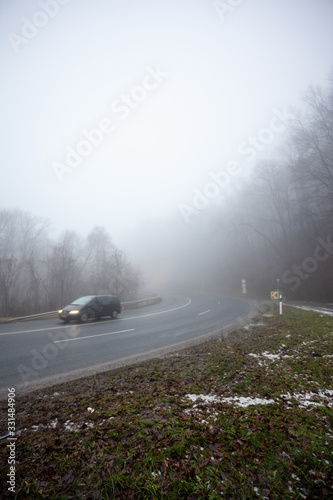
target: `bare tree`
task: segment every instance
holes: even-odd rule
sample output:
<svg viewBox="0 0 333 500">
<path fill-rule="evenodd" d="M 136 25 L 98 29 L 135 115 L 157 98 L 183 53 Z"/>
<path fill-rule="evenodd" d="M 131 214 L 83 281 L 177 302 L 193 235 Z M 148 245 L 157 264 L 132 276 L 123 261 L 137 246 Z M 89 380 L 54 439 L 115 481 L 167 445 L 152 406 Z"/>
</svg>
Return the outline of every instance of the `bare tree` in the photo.
<svg viewBox="0 0 333 500">
<path fill-rule="evenodd" d="M 122 251 L 113 244 L 109 235 L 104 228 L 95 227 L 85 240 L 73 231 L 65 231 L 57 241 L 51 241 L 48 234 L 49 222 L 19 210 L 1 210 L 0 215 L 0 316 L 28 314 L 58 309 L 83 294 L 119 293 L 122 299 L 136 294 L 140 281 L 138 272 L 134 270 Z"/>
<path fill-rule="evenodd" d="M 305 109 L 295 113 L 296 117 L 291 128 L 291 137 L 294 147 L 296 160 L 291 164 L 295 181 L 300 183 L 306 200 L 307 213 L 323 219 L 324 225 L 333 216 L 333 71 L 329 88 L 325 90 L 319 87 L 310 87 L 304 96 Z"/>
<path fill-rule="evenodd" d="M 30 308 L 32 303 L 38 308 L 39 304 L 38 297 L 37 274 L 37 264 L 48 233 L 49 221 L 18 210 L 1 210 L 0 215 L 0 309 L 4 315 L 20 312 L 24 312 Z M 29 297 L 29 291 L 33 286 L 33 290 Z"/>
</svg>

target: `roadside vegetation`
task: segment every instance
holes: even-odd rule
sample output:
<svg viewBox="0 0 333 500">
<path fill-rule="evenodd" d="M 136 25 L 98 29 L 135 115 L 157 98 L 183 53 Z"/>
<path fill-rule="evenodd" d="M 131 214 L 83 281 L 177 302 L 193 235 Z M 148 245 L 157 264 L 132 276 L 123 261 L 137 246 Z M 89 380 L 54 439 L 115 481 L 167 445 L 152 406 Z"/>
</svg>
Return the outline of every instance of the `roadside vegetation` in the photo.
<svg viewBox="0 0 333 500">
<path fill-rule="evenodd" d="M 123 498 L 128 499 L 257 499 L 296 499 L 333 498 L 333 317 L 286 307 L 283 316 L 257 317 L 252 325 L 197 347 L 182 350 L 164 357 L 26 395 L 17 394 L 16 489 L 16 498 L 89 499 Z M 7 469 L 8 452 L 5 439 L 0 444 L 2 480 L 0 498 L 13 498 L 3 480 Z M 6 401 L 2 401 L 0 418 L 1 434 L 6 434 L 7 416 Z"/>
<path fill-rule="evenodd" d="M 50 236 L 51 229 L 49 221 L 18 209 L 1 209 L 0 214 L 0 318 L 8 318 L 32 315 L 57 310 L 83 295 L 102 294 L 115 294 L 123 301 L 136 300 L 141 286 L 140 271 L 133 266 L 124 252 L 114 244 L 110 235 L 104 227 L 96 226 L 84 237 L 73 231 L 66 231 L 55 240 Z"/>
</svg>

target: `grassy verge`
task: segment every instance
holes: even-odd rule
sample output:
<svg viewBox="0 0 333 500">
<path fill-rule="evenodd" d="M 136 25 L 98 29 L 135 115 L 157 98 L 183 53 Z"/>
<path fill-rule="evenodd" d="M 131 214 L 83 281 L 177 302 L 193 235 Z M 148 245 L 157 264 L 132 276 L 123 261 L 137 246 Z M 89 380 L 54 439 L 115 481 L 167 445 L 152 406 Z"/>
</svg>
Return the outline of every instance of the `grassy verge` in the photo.
<svg viewBox="0 0 333 500">
<path fill-rule="evenodd" d="M 12 317 L 8 317 L 0 318 L 0 323 L 21 322 L 26 322 L 31 321 L 42 320 L 53 319 L 58 318 L 58 313 L 51 313 L 46 315 L 40 316 L 37 315 L 30 318 L 28 317 L 23 317 L 26 319 L 21 319 L 19 316 L 18 318 Z"/>
<path fill-rule="evenodd" d="M 230 336 L 159 359 L 128 367 L 24 396 L 17 395 L 16 488 L 17 498 L 97 499 L 102 498 L 146 499 L 289 498 L 333 498 L 333 317 L 286 307 L 283 317 L 257 318 L 257 324 L 238 331 Z M 8 450 L 4 439 L 0 444 L 2 481 L 8 469 Z M 1 430 L 7 427 L 7 407 L 3 405 L 0 416 Z M 14 497 L 6 491 L 5 479 L 0 487 L 0 498 Z"/>
</svg>

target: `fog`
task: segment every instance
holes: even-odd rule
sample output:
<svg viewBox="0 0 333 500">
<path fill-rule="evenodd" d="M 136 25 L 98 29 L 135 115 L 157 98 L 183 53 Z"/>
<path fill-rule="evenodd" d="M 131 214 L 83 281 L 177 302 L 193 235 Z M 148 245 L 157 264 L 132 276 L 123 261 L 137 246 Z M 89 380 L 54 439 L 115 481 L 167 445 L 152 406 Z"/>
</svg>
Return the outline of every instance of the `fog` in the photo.
<svg viewBox="0 0 333 500">
<path fill-rule="evenodd" d="M 128 258 L 141 271 L 145 286 L 156 290 L 166 286 L 181 289 L 210 289 L 239 293 L 241 279 L 247 279 L 251 290 L 264 294 L 275 287 L 276 278 L 284 276 L 285 286 L 292 296 L 323 299 L 330 293 L 326 267 L 331 262 L 313 257 L 319 237 L 327 241 L 332 217 L 331 200 L 332 155 L 328 139 L 321 136 L 326 172 L 319 180 L 309 166 L 315 164 L 308 148 L 309 136 L 300 136 L 302 120 L 315 132 L 318 123 L 319 97 L 312 107 L 308 88 L 329 92 L 333 41 L 333 5 L 331 0 L 240 0 L 124 1 L 26 0 L 2 0 L 0 6 L 1 110 L 1 186 L 0 211 L 17 209 L 51 220 L 54 240 L 69 230 L 85 237 L 95 226 L 104 227 L 114 244 L 125 251 Z M 331 100 L 326 98 L 325 124 L 331 127 Z M 300 172 L 299 163 L 305 156 L 308 168 Z"/>
</svg>

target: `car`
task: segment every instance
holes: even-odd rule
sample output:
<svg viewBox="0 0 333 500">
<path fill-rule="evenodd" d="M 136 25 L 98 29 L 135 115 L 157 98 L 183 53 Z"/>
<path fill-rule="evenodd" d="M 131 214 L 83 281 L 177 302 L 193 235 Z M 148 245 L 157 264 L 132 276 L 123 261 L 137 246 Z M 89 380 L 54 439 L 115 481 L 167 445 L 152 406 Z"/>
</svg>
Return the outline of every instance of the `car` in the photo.
<svg viewBox="0 0 333 500">
<path fill-rule="evenodd" d="M 113 319 L 116 319 L 121 312 L 121 304 L 119 298 L 114 295 L 89 295 L 78 298 L 70 304 L 58 311 L 59 318 L 66 323 L 72 320 L 85 323 L 105 316 L 109 316 Z"/>
</svg>

